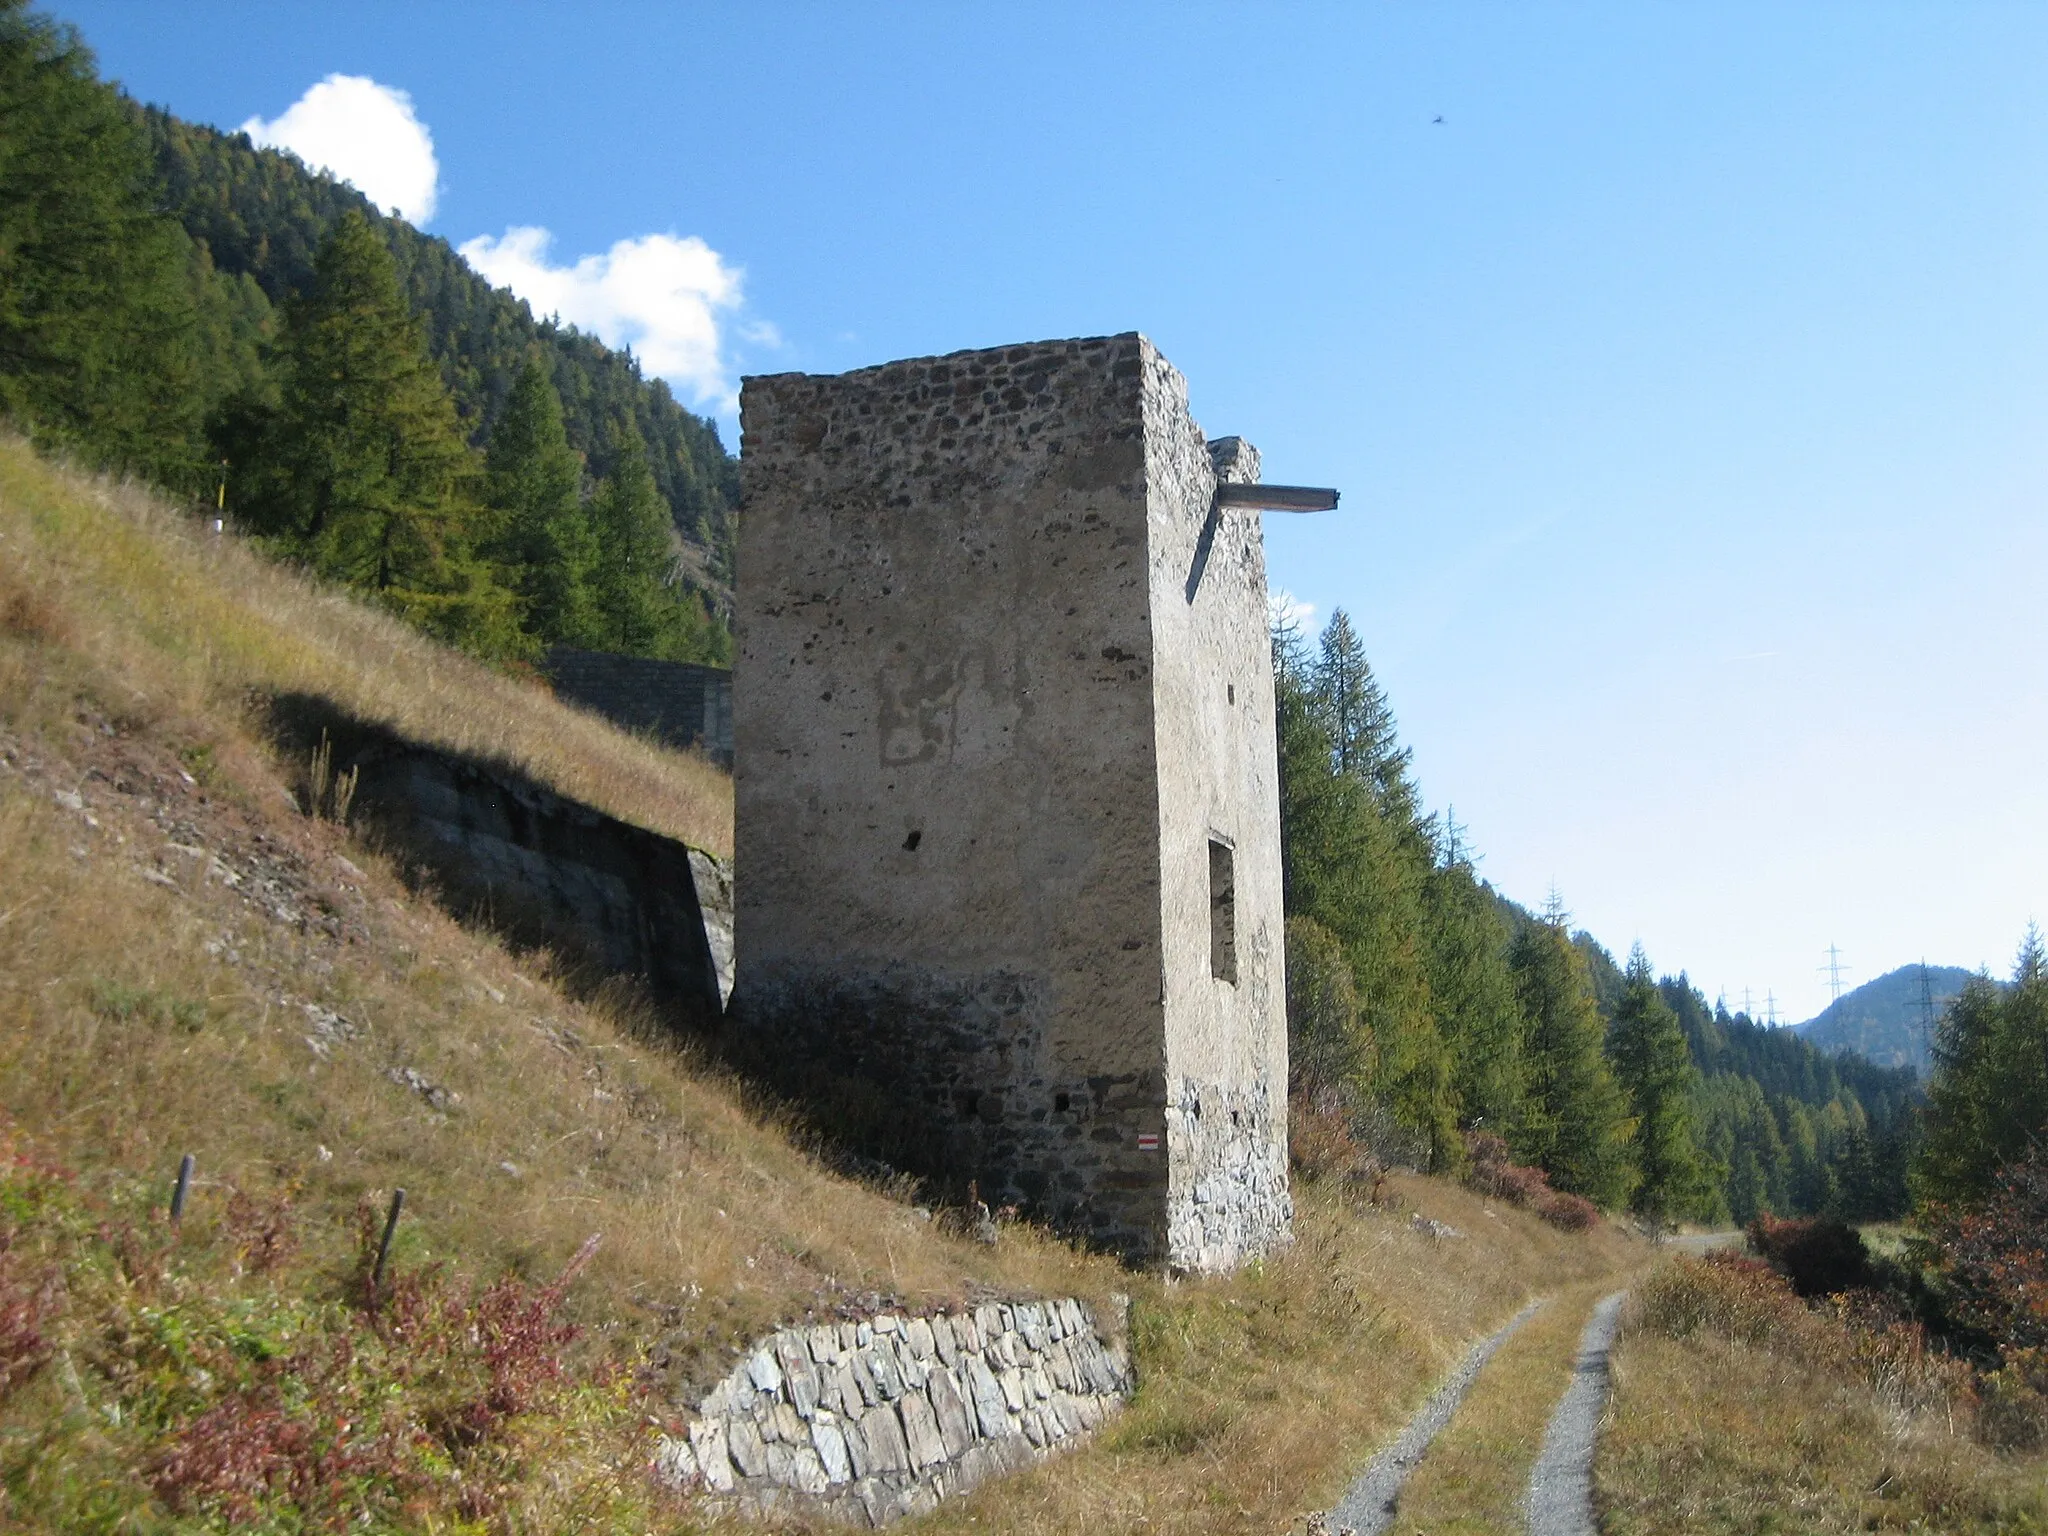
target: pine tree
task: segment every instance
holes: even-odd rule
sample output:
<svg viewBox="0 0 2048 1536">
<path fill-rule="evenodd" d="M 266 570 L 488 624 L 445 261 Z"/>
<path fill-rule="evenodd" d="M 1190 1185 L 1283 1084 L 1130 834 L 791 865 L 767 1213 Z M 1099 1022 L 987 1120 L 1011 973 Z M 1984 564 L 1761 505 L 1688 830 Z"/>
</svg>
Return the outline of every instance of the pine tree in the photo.
<svg viewBox="0 0 2048 1536">
<path fill-rule="evenodd" d="M 560 399 L 539 357 L 529 357 L 516 377 L 510 396 L 492 432 L 486 463 L 486 502 L 493 514 L 486 551 L 497 568 L 499 580 L 520 596 L 524 629 L 541 644 L 604 645 L 603 627 L 592 587 L 600 550 L 581 493 L 582 465 L 566 436 Z"/>
<path fill-rule="evenodd" d="M 1927 1092 L 1924 1141 L 1913 1169 L 1913 1185 L 1920 1199 L 1970 1204 L 1988 1196 L 2002 1168 L 2018 1163 L 2030 1147 L 2048 1140 L 2048 961 L 2039 932 L 2030 926 L 2024 937 L 2009 986 L 2001 990 L 1986 980 L 1972 980 L 1950 1005 L 1939 1026 L 1933 1048 L 1934 1071 Z"/>
<path fill-rule="evenodd" d="M 487 655 L 525 651 L 511 595 L 495 583 L 474 553 L 481 512 L 472 498 L 477 466 L 460 433 L 451 400 L 399 290 L 390 255 L 364 216 L 352 213 L 338 223 L 318 251 L 312 290 L 287 309 L 280 404 L 255 437 L 255 462 L 230 481 L 247 487 L 237 513 L 323 576 L 374 595 L 432 632 Z"/>
<path fill-rule="evenodd" d="M 1558 1188 L 1583 1195 L 1606 1208 L 1618 1208 L 1627 1198 L 1635 1181 L 1628 1150 L 1633 1129 L 1625 1098 L 1602 1052 L 1602 1027 L 1584 957 L 1566 934 L 1561 907 L 1555 921 L 1527 924 L 1517 936 L 1510 956 L 1526 1030 L 1522 1050 L 1527 1098 L 1522 1122 L 1510 1141 L 1520 1159 L 1543 1168 Z"/>
<path fill-rule="evenodd" d="M 1626 971 L 1626 989 L 1608 1034 L 1607 1051 L 1614 1075 L 1627 1096 L 1633 1117 L 1632 1143 L 1636 1180 L 1629 1207 L 1658 1230 L 1684 1217 L 1713 1215 L 1719 1180 L 1703 1159 L 1694 1129 L 1693 1100 L 1698 1078 L 1677 1016 L 1662 995 L 1639 943 L 1632 951 Z"/>
<path fill-rule="evenodd" d="M 157 213 L 155 171 L 134 115 L 115 87 L 98 81 L 92 56 L 72 30 L 30 12 L 21 0 L 0 0 L 0 408 L 33 434 L 70 445 L 105 463 L 137 471 L 182 490 L 201 484 L 200 394 L 186 243 L 175 223 Z"/>
</svg>

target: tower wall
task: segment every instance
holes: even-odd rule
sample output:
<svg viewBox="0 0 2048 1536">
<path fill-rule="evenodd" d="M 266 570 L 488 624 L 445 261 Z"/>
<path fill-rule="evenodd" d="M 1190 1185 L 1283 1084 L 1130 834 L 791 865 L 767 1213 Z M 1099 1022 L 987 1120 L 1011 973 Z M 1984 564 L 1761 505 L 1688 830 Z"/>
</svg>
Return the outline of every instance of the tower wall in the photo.
<svg viewBox="0 0 2048 1536">
<path fill-rule="evenodd" d="M 1284 1230 L 1284 1056 L 1271 697 L 1256 519 L 1227 513 L 1192 602 L 1185 589 L 1214 477 L 1178 375 L 1137 334 L 958 353 L 835 376 L 775 375 L 745 382 L 734 684 L 737 811 L 734 1029 L 738 1048 L 851 1141 L 1079 1230 L 1129 1255 L 1204 1269 L 1232 1264 Z M 1234 843 L 1238 979 L 1212 975 L 1211 832 Z"/>
</svg>

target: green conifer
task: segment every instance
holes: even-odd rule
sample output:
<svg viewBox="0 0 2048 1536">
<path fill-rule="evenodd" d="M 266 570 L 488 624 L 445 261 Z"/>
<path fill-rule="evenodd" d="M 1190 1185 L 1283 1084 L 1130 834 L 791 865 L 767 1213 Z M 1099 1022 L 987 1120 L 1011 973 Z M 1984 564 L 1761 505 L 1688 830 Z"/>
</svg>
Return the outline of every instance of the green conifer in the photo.
<svg viewBox="0 0 2048 1536">
<path fill-rule="evenodd" d="M 1448 828 L 1444 861 L 1430 872 L 1423 887 L 1431 999 L 1451 1065 L 1451 1089 L 1461 1125 L 1510 1136 L 1522 1117 L 1524 1094 L 1521 1048 L 1524 1025 L 1508 955 L 1512 935 L 1495 899 L 1481 883 Z"/>
<path fill-rule="evenodd" d="M 1558 1188 L 1583 1195 L 1606 1208 L 1618 1208 L 1628 1197 L 1635 1178 L 1629 1155 L 1632 1128 L 1624 1096 L 1602 1053 L 1603 1030 L 1584 957 L 1565 930 L 1564 915 L 1553 903 L 1552 920 L 1524 925 L 1510 953 L 1526 1030 L 1522 1050 L 1527 1097 L 1522 1121 L 1511 1141 L 1520 1159 L 1544 1168 Z"/>
<path fill-rule="evenodd" d="M 30 12 L 22 0 L 0 0 L 0 407 L 24 429 L 180 489 L 195 490 L 205 478 L 199 429 L 202 409 L 185 239 L 174 222 L 158 213 L 155 169 L 135 115 L 115 87 L 98 81 L 92 56 L 72 29 Z"/>
<path fill-rule="evenodd" d="M 1640 944 L 1633 948 L 1626 971 L 1626 989 L 1608 1033 L 1607 1052 L 1615 1077 L 1628 1097 L 1633 1120 L 1632 1144 L 1636 1181 L 1629 1207 L 1657 1230 L 1686 1217 L 1711 1215 L 1716 1205 L 1719 1180 L 1702 1155 L 1695 1133 L 1693 1103 L 1698 1077 L 1677 1016 L 1660 991 Z"/>
<path fill-rule="evenodd" d="M 1922 1199 L 1968 1204 L 1989 1196 L 2000 1170 L 2024 1157 L 2029 1147 L 2048 1140 L 2048 961 L 2039 932 L 2030 926 L 2023 940 L 2010 984 L 2001 990 L 1986 979 L 1972 980 L 1949 1006 L 1936 1035 L 1925 1116 L 1925 1137 L 1913 1170 L 1914 1189 Z"/>
<path fill-rule="evenodd" d="M 673 531 L 667 505 L 660 499 L 638 430 L 628 420 L 611 435 L 613 474 L 601 484 L 590 508 L 596 543 L 596 558 L 590 582 L 602 648 L 627 654 L 696 660 L 675 654 L 685 648 L 684 613 L 672 583 L 674 562 Z"/>
<path fill-rule="evenodd" d="M 486 463 L 486 501 L 493 514 L 488 550 L 502 583 L 520 595 L 524 628 L 541 644 L 604 645 L 603 627 L 592 588 L 600 550 L 581 492 L 582 464 L 566 435 L 560 398 L 539 357 L 528 357 L 516 377 L 507 403 L 492 432 Z"/>
<path fill-rule="evenodd" d="M 325 577 L 370 593 L 441 637 L 487 655 L 523 652 L 513 600 L 474 556 L 481 512 L 474 498 L 475 457 L 463 440 L 446 386 L 401 295 L 391 256 L 366 217 L 353 211 L 339 221 L 318 250 L 312 289 L 286 312 L 281 401 L 254 448 L 262 463 L 246 467 L 247 520 Z"/>
</svg>

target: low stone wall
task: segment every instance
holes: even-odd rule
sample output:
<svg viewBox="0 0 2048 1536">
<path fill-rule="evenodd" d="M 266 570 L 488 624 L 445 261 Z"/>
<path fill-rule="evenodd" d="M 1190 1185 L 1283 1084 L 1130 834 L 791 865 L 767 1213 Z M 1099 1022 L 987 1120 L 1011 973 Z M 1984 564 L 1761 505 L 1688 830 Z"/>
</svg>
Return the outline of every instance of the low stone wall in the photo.
<svg viewBox="0 0 2048 1536">
<path fill-rule="evenodd" d="M 676 747 L 696 747 L 728 769 L 733 764 L 732 679 L 729 670 L 710 666 L 591 651 L 556 644 L 548 649 L 541 668 L 559 696 L 600 714 L 629 731 L 645 732 Z"/>
<path fill-rule="evenodd" d="M 291 695 L 272 702 L 272 734 L 289 754 L 301 756 L 325 736 L 336 778 L 356 774 L 352 819 L 405 862 L 431 874 L 444 902 L 459 913 L 480 912 L 524 942 L 546 943 L 606 972 L 641 977 L 656 1000 L 680 1015 L 711 1026 L 721 1017 L 733 976 L 731 868 L 714 856 L 562 797 L 508 764 L 483 761 L 409 741 L 386 727 L 349 718 L 322 700 Z"/>
<path fill-rule="evenodd" d="M 685 1438 L 666 1438 L 656 1464 L 667 1480 L 729 1498 L 751 1512 L 808 1511 L 870 1527 L 923 1511 L 991 1476 L 1024 1467 L 1092 1431 L 1119 1410 L 1134 1384 L 1121 1321 L 1105 1334 L 1085 1303 L 1069 1300 L 988 1305 L 930 1317 L 896 1314 L 782 1330 L 764 1341 L 703 1400 Z"/>
</svg>

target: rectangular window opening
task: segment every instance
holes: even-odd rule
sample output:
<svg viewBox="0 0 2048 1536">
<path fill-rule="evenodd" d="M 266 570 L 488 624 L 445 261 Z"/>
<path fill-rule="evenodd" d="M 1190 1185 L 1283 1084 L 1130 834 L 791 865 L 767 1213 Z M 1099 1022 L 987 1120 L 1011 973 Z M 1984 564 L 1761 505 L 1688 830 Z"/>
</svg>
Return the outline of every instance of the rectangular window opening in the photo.
<svg viewBox="0 0 2048 1536">
<path fill-rule="evenodd" d="M 1238 978 L 1236 940 L 1234 875 L 1234 849 L 1226 842 L 1212 836 L 1209 841 L 1209 864 L 1212 976 L 1235 985 Z"/>
</svg>

